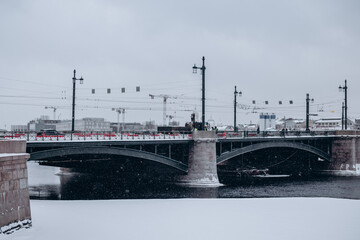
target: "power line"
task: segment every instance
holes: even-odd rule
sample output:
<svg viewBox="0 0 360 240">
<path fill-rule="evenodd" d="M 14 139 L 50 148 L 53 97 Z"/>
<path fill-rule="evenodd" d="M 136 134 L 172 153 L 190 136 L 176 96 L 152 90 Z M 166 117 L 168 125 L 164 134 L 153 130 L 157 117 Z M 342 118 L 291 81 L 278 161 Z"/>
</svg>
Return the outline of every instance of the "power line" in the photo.
<svg viewBox="0 0 360 240">
<path fill-rule="evenodd" d="M 46 86 L 54 87 L 58 87 L 69 88 L 64 86 L 51 83 L 51 84 L 44 83 L 32 81 L 22 80 L 17 79 L 9 78 L 0 77 L 0 79 L 10 81 L 14 81 L 28 83 L 36 84 Z"/>
</svg>

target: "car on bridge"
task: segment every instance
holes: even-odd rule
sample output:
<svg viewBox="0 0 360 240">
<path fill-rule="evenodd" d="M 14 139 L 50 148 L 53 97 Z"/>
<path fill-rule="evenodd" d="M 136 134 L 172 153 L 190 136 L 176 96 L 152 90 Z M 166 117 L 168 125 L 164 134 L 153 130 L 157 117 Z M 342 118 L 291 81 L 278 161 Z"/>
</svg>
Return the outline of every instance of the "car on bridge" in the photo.
<svg viewBox="0 0 360 240">
<path fill-rule="evenodd" d="M 53 129 L 44 129 L 40 130 L 37 134 L 37 137 L 64 137 L 64 134 L 60 133 L 57 131 Z"/>
</svg>

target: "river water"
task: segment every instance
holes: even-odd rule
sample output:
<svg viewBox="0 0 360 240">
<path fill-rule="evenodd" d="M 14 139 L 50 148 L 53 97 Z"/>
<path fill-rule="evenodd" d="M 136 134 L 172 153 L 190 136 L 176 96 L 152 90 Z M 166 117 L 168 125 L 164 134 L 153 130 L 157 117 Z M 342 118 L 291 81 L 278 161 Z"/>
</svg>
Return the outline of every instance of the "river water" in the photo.
<svg viewBox="0 0 360 240">
<path fill-rule="evenodd" d="M 311 177 L 295 179 L 286 178 L 276 179 L 270 179 L 245 183 L 239 183 L 217 187 L 190 187 L 180 186 L 172 183 L 154 182 L 144 182 L 138 179 L 125 179 L 115 175 L 97 174 L 96 175 L 63 171 L 58 167 L 41 166 L 34 162 L 28 162 L 29 191 L 31 199 L 74 200 L 115 199 L 132 199 L 187 198 L 255 198 L 278 197 L 328 197 L 337 198 L 360 199 L 360 177 Z"/>
</svg>

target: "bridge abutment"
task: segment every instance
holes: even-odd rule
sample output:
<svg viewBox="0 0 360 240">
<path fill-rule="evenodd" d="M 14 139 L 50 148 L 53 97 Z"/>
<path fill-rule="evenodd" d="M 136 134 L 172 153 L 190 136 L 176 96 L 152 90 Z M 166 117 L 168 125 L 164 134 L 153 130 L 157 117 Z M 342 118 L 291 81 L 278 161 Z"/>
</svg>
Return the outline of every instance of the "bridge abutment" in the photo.
<svg viewBox="0 0 360 240">
<path fill-rule="evenodd" d="M 29 198 L 27 168 L 26 162 L 29 157 L 29 154 L 25 153 L 26 149 L 26 141 L 12 140 L 0 140 L 0 234 L 8 232 L 18 228 L 31 225 L 30 201 Z"/>
<path fill-rule="evenodd" d="M 179 183 L 189 185 L 220 186 L 217 173 L 216 152 L 216 136 L 215 132 L 211 131 L 195 131 L 193 134 L 193 142 L 190 146 L 189 152 L 188 167 L 188 171 L 187 175 L 182 176 L 178 179 Z"/>
</svg>

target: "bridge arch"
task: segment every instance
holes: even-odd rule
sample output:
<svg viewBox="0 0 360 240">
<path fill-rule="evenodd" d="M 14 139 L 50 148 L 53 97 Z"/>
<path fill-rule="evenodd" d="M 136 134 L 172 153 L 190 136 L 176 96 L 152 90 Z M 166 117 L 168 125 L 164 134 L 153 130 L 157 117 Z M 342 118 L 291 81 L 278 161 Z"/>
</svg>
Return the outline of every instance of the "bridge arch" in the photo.
<svg viewBox="0 0 360 240">
<path fill-rule="evenodd" d="M 188 171 L 188 167 L 183 163 L 170 158 L 149 152 L 142 151 L 133 149 L 122 148 L 110 147 L 70 147 L 66 148 L 62 148 L 40 151 L 31 153 L 29 161 L 34 160 L 42 160 L 54 157 L 68 156 L 72 155 L 91 154 L 105 154 L 119 156 L 124 156 L 133 157 L 146 160 L 155 162 L 166 165 L 186 173 Z"/>
<path fill-rule="evenodd" d="M 287 148 L 292 148 L 301 150 L 312 153 L 325 160 L 330 162 L 331 160 L 331 155 L 315 147 L 301 143 L 293 142 L 263 142 L 261 143 L 253 144 L 245 147 L 221 154 L 217 159 L 217 164 L 227 161 L 237 156 L 238 156 L 251 152 L 263 149 L 270 148 L 276 148 L 280 147 Z"/>
</svg>

